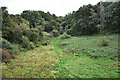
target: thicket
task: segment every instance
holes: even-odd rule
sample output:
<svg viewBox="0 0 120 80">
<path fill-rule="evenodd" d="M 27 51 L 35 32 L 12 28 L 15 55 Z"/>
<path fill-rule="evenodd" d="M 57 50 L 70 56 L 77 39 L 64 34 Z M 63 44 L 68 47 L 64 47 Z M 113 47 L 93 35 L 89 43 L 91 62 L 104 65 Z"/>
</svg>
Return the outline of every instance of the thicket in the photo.
<svg viewBox="0 0 120 80">
<path fill-rule="evenodd" d="M 92 6 L 91 4 L 87 5 L 83 5 L 85 6 L 79 8 L 78 11 L 74 11 L 66 16 L 65 15 L 65 20 L 66 20 L 64 24 L 68 24 L 66 25 L 67 29 L 67 33 L 72 35 L 74 36 L 87 35 L 102 34 L 113 34 L 113 33 L 115 34 L 119 32 L 120 18 L 120 1 L 118 2 L 100 2 L 96 5 Z"/>
</svg>

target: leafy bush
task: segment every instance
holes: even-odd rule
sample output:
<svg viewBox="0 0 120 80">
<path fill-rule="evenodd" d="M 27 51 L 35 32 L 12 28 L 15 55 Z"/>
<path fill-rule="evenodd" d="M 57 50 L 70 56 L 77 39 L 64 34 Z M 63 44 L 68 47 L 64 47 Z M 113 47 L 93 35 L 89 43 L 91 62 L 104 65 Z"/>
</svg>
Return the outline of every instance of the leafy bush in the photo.
<svg viewBox="0 0 120 80">
<path fill-rule="evenodd" d="M 18 53 L 20 52 L 21 46 L 18 44 L 11 44 L 11 48 L 9 50 L 10 53 L 14 56 Z"/>
<path fill-rule="evenodd" d="M 42 32 L 43 37 L 42 44 L 42 45 L 46 45 L 49 44 L 50 41 L 53 36 L 49 33 L 45 32 Z"/>
<path fill-rule="evenodd" d="M 26 29 L 28 30 L 24 31 L 24 36 L 28 37 L 29 40 L 33 42 L 34 42 L 38 41 L 39 37 L 39 30 L 34 28 L 30 28 L 32 29 Z"/>
<path fill-rule="evenodd" d="M 11 43 L 10 42 L 5 39 L 4 40 L 1 36 L 0 39 L 0 48 L 8 48 L 9 50 Z"/>
<path fill-rule="evenodd" d="M 64 34 L 60 35 L 60 39 L 64 39 L 71 38 L 71 35 L 66 34 L 68 33 L 62 33 Z"/>
<path fill-rule="evenodd" d="M 108 40 L 104 38 L 105 39 L 101 39 L 100 43 L 98 45 L 102 47 L 109 46 L 109 41 Z"/>
<path fill-rule="evenodd" d="M 60 35 L 59 31 L 57 30 L 53 30 L 52 33 L 53 36 L 56 37 Z"/>
<path fill-rule="evenodd" d="M 34 48 L 34 44 L 31 42 L 30 42 L 28 38 L 24 36 L 22 36 L 22 41 L 21 46 L 24 48 L 29 49 L 33 49 Z"/>
<path fill-rule="evenodd" d="M 42 32 L 43 38 L 52 38 L 52 35 L 46 32 Z"/>
<path fill-rule="evenodd" d="M 28 46 L 28 49 L 33 49 L 35 47 L 33 42 L 30 42 Z"/>
</svg>

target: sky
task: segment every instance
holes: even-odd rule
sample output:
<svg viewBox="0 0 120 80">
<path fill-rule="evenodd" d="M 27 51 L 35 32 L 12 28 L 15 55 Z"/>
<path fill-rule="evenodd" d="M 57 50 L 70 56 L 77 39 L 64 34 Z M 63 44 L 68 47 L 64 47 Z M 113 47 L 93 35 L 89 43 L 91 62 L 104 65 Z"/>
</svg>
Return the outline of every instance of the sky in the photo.
<svg viewBox="0 0 120 80">
<path fill-rule="evenodd" d="M 0 0 L 0 8 L 1 6 L 5 6 L 9 9 L 7 9 L 10 14 L 19 14 L 23 12 L 21 11 L 28 10 L 40 10 L 45 12 L 49 12 L 48 11 L 52 14 L 54 14 L 58 16 L 64 16 L 69 13 L 73 11 L 77 11 L 80 7 L 81 6 L 89 4 L 95 5 L 96 4 L 100 1 L 102 0 Z"/>
</svg>

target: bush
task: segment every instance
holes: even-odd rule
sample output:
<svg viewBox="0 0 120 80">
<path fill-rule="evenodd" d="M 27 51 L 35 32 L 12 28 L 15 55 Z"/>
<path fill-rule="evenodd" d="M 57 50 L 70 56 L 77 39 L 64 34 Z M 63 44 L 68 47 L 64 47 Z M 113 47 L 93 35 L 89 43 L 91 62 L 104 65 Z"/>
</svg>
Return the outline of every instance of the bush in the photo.
<svg viewBox="0 0 120 80">
<path fill-rule="evenodd" d="M 109 46 L 109 41 L 106 39 L 101 39 L 100 43 L 98 45 L 102 47 Z"/>
<path fill-rule="evenodd" d="M 46 45 L 49 44 L 50 41 L 53 36 L 49 33 L 45 32 L 42 32 L 43 37 L 42 44 L 42 45 Z"/>
<path fill-rule="evenodd" d="M 60 35 L 60 39 L 64 39 L 71 38 L 71 35 L 66 34 L 68 33 L 62 33 L 64 34 Z"/>
<path fill-rule="evenodd" d="M 24 33 L 24 37 L 25 35 L 31 42 L 35 42 L 38 41 L 40 36 L 39 33 L 40 33 L 38 29 L 32 28 L 30 29 L 26 29 L 28 30 L 24 31 L 23 35 Z"/>
<path fill-rule="evenodd" d="M 22 41 L 21 46 L 24 48 L 29 49 L 33 49 L 34 48 L 34 44 L 31 42 L 30 42 L 28 38 L 24 36 L 22 36 Z"/>
<path fill-rule="evenodd" d="M 53 30 L 52 33 L 53 36 L 56 37 L 60 35 L 59 31 L 57 30 Z"/>
<path fill-rule="evenodd" d="M 42 45 L 46 46 L 50 43 L 46 41 L 41 43 L 43 44 Z"/>
<path fill-rule="evenodd" d="M 11 50 L 10 48 L 9 51 L 14 57 L 18 52 L 19 54 L 21 47 L 19 44 L 12 44 L 11 46 Z"/>
<path fill-rule="evenodd" d="M 10 60 L 13 58 L 12 54 L 10 54 L 7 48 L 2 48 L 4 49 L 0 49 L 0 55 L 2 55 L 2 57 L 0 59 L 2 61 L 6 63 L 11 61 Z"/>
<path fill-rule="evenodd" d="M 52 38 L 52 35 L 46 32 L 42 32 L 43 38 Z"/>
<path fill-rule="evenodd" d="M 10 45 L 12 44 L 10 42 L 5 39 L 4 40 L 1 36 L 0 39 L 0 48 L 7 48 L 8 49 L 12 47 Z"/>
<path fill-rule="evenodd" d="M 30 42 L 28 46 L 28 49 L 34 49 L 34 47 L 35 47 L 33 42 Z"/>
</svg>

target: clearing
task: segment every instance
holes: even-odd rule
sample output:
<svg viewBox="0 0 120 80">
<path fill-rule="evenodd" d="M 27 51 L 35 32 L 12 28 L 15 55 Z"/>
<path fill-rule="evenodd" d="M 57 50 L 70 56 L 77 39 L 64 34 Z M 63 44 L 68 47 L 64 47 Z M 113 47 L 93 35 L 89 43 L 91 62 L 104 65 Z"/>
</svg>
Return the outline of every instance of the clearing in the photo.
<svg viewBox="0 0 120 80">
<path fill-rule="evenodd" d="M 117 43 L 118 45 L 117 36 L 115 35 L 111 35 L 113 36 L 106 36 L 108 37 L 102 36 L 95 36 L 77 37 L 70 37 L 72 38 L 62 40 L 58 38 L 53 39 L 50 44 L 46 46 L 42 46 L 34 49 L 27 52 L 22 53 L 19 55 L 13 60 L 8 64 L 4 64 L 4 62 L 2 66 L 3 70 L 3 78 L 57 78 L 55 77 L 60 78 L 118 78 L 119 73 L 118 66 L 117 54 L 118 48 Z M 109 40 L 109 45 L 104 47 L 102 47 L 98 46 L 100 40 L 104 38 L 108 40 Z"/>
</svg>

